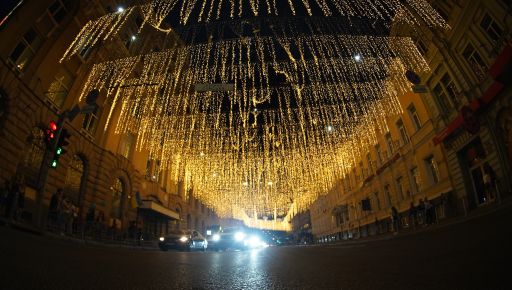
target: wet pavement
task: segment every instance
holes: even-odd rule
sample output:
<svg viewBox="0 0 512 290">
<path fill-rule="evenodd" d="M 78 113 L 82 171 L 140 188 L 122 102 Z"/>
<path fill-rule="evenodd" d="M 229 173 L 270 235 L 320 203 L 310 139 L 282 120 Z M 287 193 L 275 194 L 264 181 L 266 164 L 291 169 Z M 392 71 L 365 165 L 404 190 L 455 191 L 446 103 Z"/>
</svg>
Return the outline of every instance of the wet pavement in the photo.
<svg viewBox="0 0 512 290">
<path fill-rule="evenodd" d="M 406 236 L 398 236 L 392 239 L 360 243 L 349 243 L 325 246 L 272 247 L 259 250 L 236 252 L 166 252 L 90 246 L 26 233 L 0 226 L 0 289 L 7 289 L 511 289 L 512 233 L 512 210 L 503 210 L 492 214 L 455 225 L 441 227 Z"/>
</svg>

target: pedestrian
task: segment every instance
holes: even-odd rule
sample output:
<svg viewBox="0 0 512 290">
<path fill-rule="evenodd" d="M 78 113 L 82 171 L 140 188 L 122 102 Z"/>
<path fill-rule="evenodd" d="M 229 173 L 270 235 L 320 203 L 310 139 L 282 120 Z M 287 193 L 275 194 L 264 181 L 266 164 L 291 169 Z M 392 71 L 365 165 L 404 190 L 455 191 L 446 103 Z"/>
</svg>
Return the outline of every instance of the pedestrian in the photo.
<svg viewBox="0 0 512 290">
<path fill-rule="evenodd" d="M 12 184 L 11 182 L 11 187 L 7 196 L 6 203 L 6 213 L 5 215 L 8 220 L 11 221 L 16 218 L 17 211 L 18 195 L 20 191 L 19 186 L 20 188 L 20 177 L 18 176 L 14 176 Z"/>
<path fill-rule="evenodd" d="M 105 219 L 104 212 L 100 210 L 96 218 L 95 223 L 95 227 L 97 231 L 97 238 L 100 239 L 101 239 L 103 234 L 104 226 Z"/>
<path fill-rule="evenodd" d="M 22 219 L 24 210 L 25 200 L 25 187 L 24 176 L 21 176 L 19 181 L 17 199 L 16 218 L 16 220 L 20 221 Z"/>
<path fill-rule="evenodd" d="M 11 188 L 11 184 L 9 180 L 7 179 L 6 179 L 3 186 L 0 190 L 0 212 L 3 212 L 4 216 L 7 206 L 7 198 L 9 194 Z"/>
<path fill-rule="evenodd" d="M 416 211 L 418 218 L 418 224 L 423 224 L 424 226 L 426 222 L 425 217 L 425 204 L 422 198 L 421 200 L 420 198 L 419 203 L 419 204 Z"/>
<path fill-rule="evenodd" d="M 85 232 L 90 234 L 94 225 L 95 220 L 96 208 L 95 203 L 92 203 L 88 210 L 86 214 L 85 223 Z"/>
<path fill-rule="evenodd" d="M 415 228 L 416 222 L 416 218 L 417 212 L 416 212 L 417 210 L 414 204 L 415 203 L 411 201 L 408 214 L 409 224 L 411 226 L 414 228 Z"/>
<path fill-rule="evenodd" d="M 60 215 L 60 211 L 62 203 L 63 196 L 63 192 L 62 188 L 58 188 L 56 192 L 52 194 L 52 195 L 49 206 L 48 216 L 49 226 L 51 229 L 55 229 L 55 227 L 59 226 Z"/>
<path fill-rule="evenodd" d="M 398 211 L 395 206 L 392 206 L 391 211 L 392 222 L 393 226 L 393 231 L 396 233 L 394 234 L 398 233 L 399 227 L 399 215 Z"/>
<path fill-rule="evenodd" d="M 433 210 L 433 206 L 426 197 L 424 200 L 425 222 L 426 220 L 425 225 L 427 225 L 427 226 L 433 223 L 433 216 L 432 212 Z"/>
<path fill-rule="evenodd" d="M 495 199 L 496 197 L 495 187 L 496 175 L 494 171 L 491 166 L 487 163 L 484 166 L 484 177 L 483 175 L 484 183 L 485 193 L 487 200 L 487 201 L 491 201 Z"/>
<path fill-rule="evenodd" d="M 66 195 L 63 199 L 62 203 L 61 218 L 61 234 L 65 234 L 63 233 L 70 234 L 72 231 L 71 227 L 72 225 L 72 216 L 73 212 L 72 206 L 73 206 L 71 202 L 67 196 Z"/>
</svg>

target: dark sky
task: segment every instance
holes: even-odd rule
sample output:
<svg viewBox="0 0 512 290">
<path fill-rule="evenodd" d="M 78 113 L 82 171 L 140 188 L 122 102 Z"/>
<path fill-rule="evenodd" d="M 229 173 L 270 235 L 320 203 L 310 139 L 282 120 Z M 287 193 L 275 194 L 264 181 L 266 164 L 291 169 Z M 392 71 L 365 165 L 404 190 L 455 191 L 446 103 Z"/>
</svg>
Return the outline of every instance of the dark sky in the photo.
<svg viewBox="0 0 512 290">
<path fill-rule="evenodd" d="M 8 13 L 20 2 L 22 2 L 19 0 L 0 0 L 0 20 L 1 22 Z"/>
</svg>

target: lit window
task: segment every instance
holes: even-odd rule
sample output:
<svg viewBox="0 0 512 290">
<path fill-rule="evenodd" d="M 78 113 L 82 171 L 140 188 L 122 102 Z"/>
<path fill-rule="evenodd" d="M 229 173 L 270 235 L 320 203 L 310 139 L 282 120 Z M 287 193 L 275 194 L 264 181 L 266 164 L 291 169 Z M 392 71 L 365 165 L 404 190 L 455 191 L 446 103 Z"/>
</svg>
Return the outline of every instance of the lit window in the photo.
<svg viewBox="0 0 512 290">
<path fill-rule="evenodd" d="M 98 120 L 99 118 L 98 114 L 98 110 L 97 108 L 91 113 L 89 113 L 85 115 L 84 120 L 82 126 L 82 128 L 86 130 L 88 133 L 93 134 L 94 134 L 96 129 Z"/>
<path fill-rule="evenodd" d="M 16 70 L 20 71 L 24 71 L 32 59 L 34 58 L 35 54 L 41 45 L 41 38 L 35 30 L 31 28 L 23 36 L 9 56 L 8 61 L 13 65 Z"/>
<path fill-rule="evenodd" d="M 70 89 L 73 82 L 73 78 L 71 74 L 68 73 L 65 69 L 61 67 L 55 76 L 53 81 L 50 85 L 46 94 L 47 98 L 55 105 L 60 108 L 63 104 L 68 94 Z"/>
<path fill-rule="evenodd" d="M 438 183 L 440 179 L 439 171 L 437 163 L 433 156 L 431 156 L 424 160 L 428 171 L 430 175 L 431 179 L 434 184 Z"/>
<path fill-rule="evenodd" d="M 38 127 L 34 127 L 32 131 L 29 138 L 28 151 L 23 155 L 25 156 L 24 165 L 30 172 L 38 172 L 40 168 L 46 148 L 44 137 L 45 139 L 43 130 Z"/>
<path fill-rule="evenodd" d="M 120 144 L 118 153 L 124 157 L 128 159 L 130 159 L 135 139 L 134 135 L 130 133 L 126 133 L 122 138 Z"/>
</svg>

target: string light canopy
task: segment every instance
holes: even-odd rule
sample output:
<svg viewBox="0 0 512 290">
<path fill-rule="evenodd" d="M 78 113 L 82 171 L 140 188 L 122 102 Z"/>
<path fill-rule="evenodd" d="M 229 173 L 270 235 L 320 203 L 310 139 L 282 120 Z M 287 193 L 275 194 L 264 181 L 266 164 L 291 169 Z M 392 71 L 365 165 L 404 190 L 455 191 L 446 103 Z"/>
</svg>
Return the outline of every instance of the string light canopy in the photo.
<svg viewBox="0 0 512 290">
<path fill-rule="evenodd" d="M 379 134 L 388 130 L 386 119 L 402 112 L 397 98 L 410 90 L 405 77 L 406 71 L 422 72 L 430 69 L 409 37 L 340 33 L 349 29 L 333 24 L 331 17 L 324 20 L 302 23 L 306 30 L 277 19 L 265 21 L 272 35 L 254 32 L 247 36 L 240 30 L 232 39 L 223 39 L 222 34 L 199 43 L 193 36 L 190 43 L 147 54 L 142 54 L 95 64 L 90 72 L 82 92 L 82 97 L 93 89 L 103 90 L 112 103 L 105 130 L 112 126 L 116 134 L 137 134 L 137 150 L 148 150 L 149 158 L 160 161 L 160 169 L 173 174 L 175 179 L 185 182 L 187 190 L 222 216 L 231 216 L 241 210 L 254 216 L 283 215 L 289 212 L 292 204 L 296 211 L 305 210 L 320 195 L 325 193 L 351 171 L 368 146 L 375 143 Z M 187 23 L 192 15 L 198 15 L 198 21 L 217 19 L 216 13 L 224 7 L 235 7 L 226 14 L 230 18 L 242 17 L 245 2 L 254 15 L 281 13 L 275 1 L 242 0 L 238 6 L 233 0 L 196 1 L 158 0 L 106 16 L 87 24 L 63 56 L 63 61 L 81 49 L 118 34 L 122 24 L 138 9 L 147 23 L 158 28 L 173 10 L 179 10 L 180 22 Z M 446 24 L 426 2 L 418 0 L 357 0 L 345 1 L 323 0 L 302 0 L 307 16 L 312 14 L 310 7 L 317 4 L 321 13 L 329 17 L 334 11 L 342 16 L 389 19 L 398 15 L 413 24 L 423 23 L 446 29 Z M 293 15 L 298 4 L 291 0 L 287 2 Z M 245 21 L 229 27 L 243 27 Z M 221 89 L 203 89 L 215 85 Z M 117 122 L 111 125 L 115 113 Z M 195 32 L 188 27 L 182 31 Z"/>
</svg>

